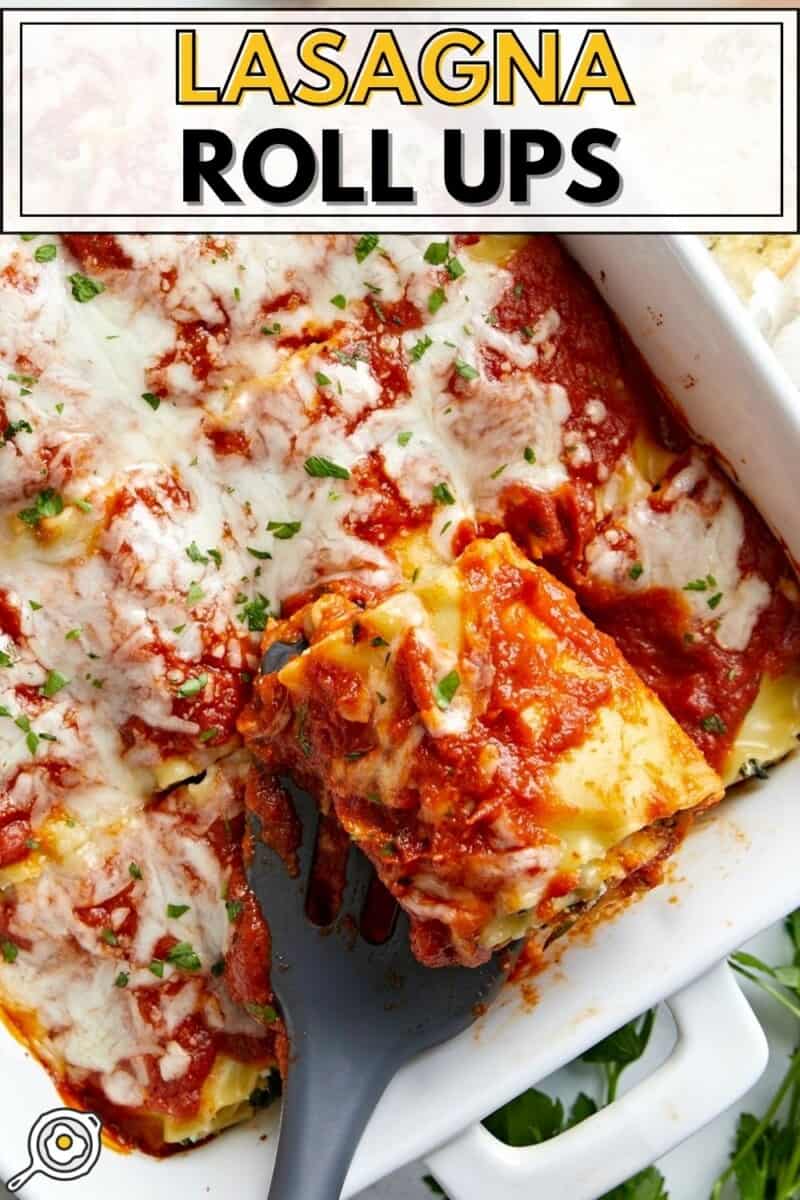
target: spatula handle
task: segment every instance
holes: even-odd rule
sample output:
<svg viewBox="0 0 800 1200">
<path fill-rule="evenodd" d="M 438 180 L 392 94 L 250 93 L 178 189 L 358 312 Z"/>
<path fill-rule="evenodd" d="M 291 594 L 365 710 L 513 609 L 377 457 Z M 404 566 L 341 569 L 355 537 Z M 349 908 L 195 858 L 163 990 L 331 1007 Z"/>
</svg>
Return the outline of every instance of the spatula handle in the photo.
<svg viewBox="0 0 800 1200">
<path fill-rule="evenodd" d="M 285 1087 L 279 1144 L 268 1200 L 338 1200 L 352 1159 L 366 1125 L 397 1066 L 393 1059 L 365 1059 L 363 1055 L 348 1053 L 347 1038 L 333 1043 L 302 1039 L 294 1044 L 295 1059 L 290 1065 Z"/>
</svg>

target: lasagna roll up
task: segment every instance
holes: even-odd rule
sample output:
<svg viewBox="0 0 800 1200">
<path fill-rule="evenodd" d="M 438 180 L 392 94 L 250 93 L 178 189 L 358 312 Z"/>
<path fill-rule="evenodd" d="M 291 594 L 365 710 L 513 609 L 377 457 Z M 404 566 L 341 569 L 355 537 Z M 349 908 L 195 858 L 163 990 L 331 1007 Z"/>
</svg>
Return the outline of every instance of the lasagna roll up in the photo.
<svg viewBox="0 0 800 1200">
<path fill-rule="evenodd" d="M 722 795 L 722 782 L 687 735 L 626 662 L 612 640 L 583 616 L 570 590 L 521 554 L 507 534 L 474 541 L 453 563 L 424 565 L 409 586 L 393 589 L 370 603 L 336 589 L 306 603 L 287 619 L 270 623 L 264 637 L 266 666 L 287 656 L 269 649 L 279 642 L 293 648 L 295 656 L 258 682 L 254 704 L 243 715 L 239 726 L 271 775 L 287 772 L 315 793 L 323 813 L 332 811 L 350 838 L 367 854 L 383 882 L 411 917 L 413 951 L 426 965 L 479 964 L 495 949 L 532 930 L 546 937 L 625 878 L 671 849 L 693 810 L 714 804 Z"/>
</svg>

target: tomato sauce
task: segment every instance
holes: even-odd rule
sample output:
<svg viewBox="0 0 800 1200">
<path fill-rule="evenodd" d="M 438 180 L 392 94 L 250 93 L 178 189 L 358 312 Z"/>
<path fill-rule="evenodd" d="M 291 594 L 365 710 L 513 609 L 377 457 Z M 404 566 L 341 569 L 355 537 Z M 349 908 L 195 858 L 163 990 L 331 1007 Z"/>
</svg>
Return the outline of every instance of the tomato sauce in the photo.
<svg viewBox="0 0 800 1200">
<path fill-rule="evenodd" d="M 81 265 L 86 271 L 125 270 L 132 268 L 134 262 L 123 249 L 115 235 L 111 234 L 71 234 L 67 233 L 62 235 L 62 240 Z"/>
</svg>

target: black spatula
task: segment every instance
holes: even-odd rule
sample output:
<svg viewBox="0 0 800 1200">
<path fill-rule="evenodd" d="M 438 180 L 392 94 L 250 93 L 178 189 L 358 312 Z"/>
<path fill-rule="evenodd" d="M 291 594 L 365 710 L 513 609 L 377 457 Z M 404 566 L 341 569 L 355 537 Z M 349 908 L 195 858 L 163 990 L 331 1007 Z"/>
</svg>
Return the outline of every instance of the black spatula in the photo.
<svg viewBox="0 0 800 1200">
<path fill-rule="evenodd" d="M 303 828 L 299 877 L 291 878 L 279 856 L 259 842 L 248 876 L 269 922 L 273 945 L 272 981 L 291 1039 L 291 1053 L 276 1163 L 269 1194 L 271 1200 L 337 1200 L 360 1137 L 379 1099 L 396 1070 L 411 1057 L 467 1028 L 503 982 L 504 970 L 498 956 L 478 969 L 454 967 L 432 969 L 419 964 L 409 950 L 407 917 L 385 908 L 369 862 L 354 848 L 350 851 L 343 905 L 331 925 L 314 924 L 306 914 L 308 885 L 319 819 L 313 800 L 288 784 Z M 362 930 L 373 938 L 388 935 L 381 945 L 367 940 Z M 369 894 L 369 920 L 361 920 Z M 312 904 L 318 921 L 320 906 L 317 898 Z"/>
</svg>

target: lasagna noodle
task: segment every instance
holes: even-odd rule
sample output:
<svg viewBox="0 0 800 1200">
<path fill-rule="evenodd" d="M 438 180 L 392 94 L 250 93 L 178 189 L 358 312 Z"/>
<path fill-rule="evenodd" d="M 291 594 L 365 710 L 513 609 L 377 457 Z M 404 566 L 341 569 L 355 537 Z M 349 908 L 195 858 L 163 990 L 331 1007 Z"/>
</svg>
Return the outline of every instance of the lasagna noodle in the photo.
<svg viewBox="0 0 800 1200">
<path fill-rule="evenodd" d="M 520 554 L 506 534 L 489 541 L 477 540 L 452 565 L 432 565 L 419 571 L 416 582 L 363 609 L 340 596 L 323 595 L 265 633 L 266 663 L 275 642 L 309 647 L 257 684 L 258 706 L 241 719 L 245 735 L 272 772 L 291 769 L 317 791 L 323 810 L 331 809 L 412 918 L 414 948 L 423 962 L 477 964 L 513 935 L 562 920 L 564 908 L 594 897 L 650 856 L 659 838 L 635 840 L 639 832 L 680 812 L 713 805 L 723 793 L 719 778 L 684 732 L 623 659 L 611 640 L 590 624 L 567 589 Z"/>
</svg>

